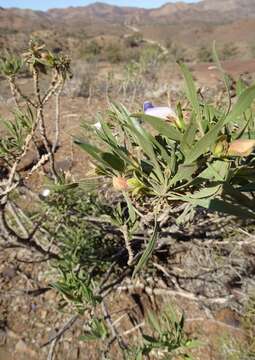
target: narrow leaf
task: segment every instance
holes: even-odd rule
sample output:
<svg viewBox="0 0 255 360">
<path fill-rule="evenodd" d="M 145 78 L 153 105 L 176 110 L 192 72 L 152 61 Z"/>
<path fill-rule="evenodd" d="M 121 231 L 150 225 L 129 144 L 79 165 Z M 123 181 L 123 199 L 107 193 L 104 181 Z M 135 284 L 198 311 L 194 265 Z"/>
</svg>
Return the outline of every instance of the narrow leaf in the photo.
<svg viewBox="0 0 255 360">
<path fill-rule="evenodd" d="M 157 223 L 155 218 L 155 225 L 153 234 L 144 252 L 139 260 L 138 264 L 136 266 L 132 275 L 132 278 L 142 269 L 147 262 L 151 256 L 155 248 L 157 242 L 158 228 Z"/>
</svg>

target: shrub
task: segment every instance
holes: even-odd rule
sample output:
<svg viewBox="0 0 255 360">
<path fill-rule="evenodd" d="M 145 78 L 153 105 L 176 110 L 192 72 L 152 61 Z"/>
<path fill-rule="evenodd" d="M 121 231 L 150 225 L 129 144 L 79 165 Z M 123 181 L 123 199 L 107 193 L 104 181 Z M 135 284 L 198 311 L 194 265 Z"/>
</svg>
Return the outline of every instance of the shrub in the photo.
<svg viewBox="0 0 255 360">
<path fill-rule="evenodd" d="M 227 43 L 222 47 L 220 51 L 220 55 L 222 60 L 227 60 L 235 58 L 237 56 L 238 52 L 239 51 L 237 46 L 235 44 L 231 43 Z"/>
<path fill-rule="evenodd" d="M 65 87 L 64 91 L 63 93 L 68 96 L 79 97 L 83 97 L 88 98 L 90 95 L 90 89 L 93 83 L 96 73 L 96 71 L 97 67 L 95 63 L 91 64 L 90 62 L 85 62 L 77 61 L 73 66 L 74 71 L 74 75 L 72 78 Z"/>
<path fill-rule="evenodd" d="M 133 34 L 126 37 L 124 41 L 125 46 L 133 48 L 135 47 L 139 47 L 142 44 L 143 40 L 143 35 L 141 33 L 137 32 Z"/>
<path fill-rule="evenodd" d="M 106 49 L 106 57 L 109 62 L 114 64 L 117 63 L 121 62 L 123 59 L 122 50 L 118 44 L 112 43 Z"/>
<path fill-rule="evenodd" d="M 252 153 L 255 146 L 253 117 L 250 107 L 255 96 L 255 86 L 245 89 L 243 83 L 238 84 L 239 99 L 233 107 L 232 111 L 227 113 L 203 102 L 198 97 L 190 74 L 186 66 L 182 65 L 181 69 L 187 82 L 187 94 L 192 108 L 191 117 L 188 122 L 184 122 L 182 111 L 179 107 L 179 115 L 171 126 L 163 120 L 142 114 L 131 114 L 125 107 L 113 105 L 110 111 L 110 116 L 118 130 L 119 138 L 113 135 L 106 121 L 100 119 L 101 128 L 95 131 L 108 151 L 103 151 L 83 141 L 76 142 L 97 161 L 99 172 L 111 177 L 120 177 L 126 180 L 131 194 L 141 196 L 145 195 L 154 197 L 168 198 L 171 203 L 187 202 L 187 209 L 191 210 L 195 206 L 200 206 L 222 212 L 226 212 L 244 217 L 255 217 L 255 210 L 253 201 L 243 189 L 252 188 L 252 166 L 253 160 Z M 154 136 L 139 123 L 138 119 L 143 120 L 155 129 L 158 135 Z M 247 175 L 240 184 L 240 176 L 245 171 Z M 249 119 L 244 115 L 249 113 Z"/>
<path fill-rule="evenodd" d="M 197 56 L 198 60 L 202 62 L 213 62 L 213 58 L 212 51 L 205 46 L 201 46 L 198 51 Z"/>
<path fill-rule="evenodd" d="M 98 58 L 101 53 L 102 49 L 102 48 L 98 43 L 96 40 L 91 40 L 86 46 L 83 52 L 82 51 L 82 56 L 84 56 L 87 61 L 93 61 Z"/>
</svg>

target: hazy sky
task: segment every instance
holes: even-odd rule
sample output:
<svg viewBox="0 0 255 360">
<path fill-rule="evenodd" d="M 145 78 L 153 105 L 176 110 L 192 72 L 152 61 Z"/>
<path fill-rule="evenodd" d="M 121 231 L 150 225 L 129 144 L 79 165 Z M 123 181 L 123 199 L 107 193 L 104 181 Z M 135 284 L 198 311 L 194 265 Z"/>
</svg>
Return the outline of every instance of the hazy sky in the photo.
<svg viewBox="0 0 255 360">
<path fill-rule="evenodd" d="M 80 6 L 87 5 L 96 1 L 86 0 L 44 0 L 0 0 L 0 6 L 5 7 L 12 7 L 29 8 L 34 9 L 45 10 L 49 8 L 60 7 L 76 6 Z M 171 1 L 165 0 L 102 0 L 101 2 L 122 6 L 136 6 L 149 8 L 158 7 L 165 3 L 170 2 L 177 2 L 173 0 Z M 185 2 L 196 2 L 199 0 L 182 0 Z"/>
</svg>

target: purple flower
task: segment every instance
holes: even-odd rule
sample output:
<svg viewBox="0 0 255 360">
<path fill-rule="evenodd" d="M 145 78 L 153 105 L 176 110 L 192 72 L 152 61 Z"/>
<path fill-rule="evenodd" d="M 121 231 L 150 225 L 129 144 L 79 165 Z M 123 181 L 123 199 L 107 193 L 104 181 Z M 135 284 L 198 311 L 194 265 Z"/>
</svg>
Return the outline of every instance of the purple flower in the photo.
<svg viewBox="0 0 255 360">
<path fill-rule="evenodd" d="M 159 107 L 153 105 L 151 102 L 147 101 L 145 103 L 144 101 L 143 109 L 145 114 L 148 115 L 164 119 L 177 118 L 177 116 L 174 110 L 170 107 L 163 107 L 159 106 Z"/>
</svg>

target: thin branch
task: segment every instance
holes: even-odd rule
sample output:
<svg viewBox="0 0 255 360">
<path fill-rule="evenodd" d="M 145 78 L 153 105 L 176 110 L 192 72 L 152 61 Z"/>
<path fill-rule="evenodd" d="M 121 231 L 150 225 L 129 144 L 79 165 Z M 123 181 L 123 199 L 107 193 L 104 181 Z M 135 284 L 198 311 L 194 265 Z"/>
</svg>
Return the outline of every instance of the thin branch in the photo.
<svg viewBox="0 0 255 360">
<path fill-rule="evenodd" d="M 128 227 L 125 223 L 120 229 L 123 235 L 125 241 L 125 245 L 128 253 L 128 265 L 131 265 L 134 259 L 134 256 L 130 241 L 131 240 L 130 237 L 128 229 Z"/>
<path fill-rule="evenodd" d="M 103 314 L 104 314 L 104 318 L 106 321 L 111 331 L 114 340 L 115 339 L 116 339 L 120 347 L 120 348 L 124 350 L 128 348 L 127 344 L 126 344 L 116 328 L 112 320 L 111 316 L 109 312 L 106 304 L 105 301 L 102 301 L 102 305 L 101 303 Z"/>
<path fill-rule="evenodd" d="M 18 235 L 9 225 L 6 219 L 5 210 L 3 206 L 0 210 L 0 227 L 2 234 L 4 238 L 8 243 L 12 242 L 21 244 L 29 248 L 32 248 L 36 250 L 40 253 L 44 255 L 49 256 L 53 258 L 58 258 L 58 255 L 54 253 L 50 253 L 46 250 L 34 240 L 34 236 L 36 232 L 41 225 L 41 222 L 38 222 L 37 224 L 29 235 L 28 237 L 23 238 Z"/>
<path fill-rule="evenodd" d="M 38 106 L 35 103 L 31 101 L 29 97 L 22 92 L 18 86 L 15 81 L 15 79 L 13 76 L 9 76 L 11 77 L 8 77 L 10 87 L 12 95 L 15 101 L 16 106 L 19 108 L 20 108 L 17 94 L 18 95 L 22 98 L 30 105 L 35 108 Z"/>
<path fill-rule="evenodd" d="M 129 335 L 129 334 L 134 332 L 134 331 L 138 330 L 142 327 L 144 327 L 145 323 L 146 322 L 143 322 L 126 331 L 121 335 L 124 336 Z"/>
<path fill-rule="evenodd" d="M 233 295 L 222 297 L 216 297 L 208 298 L 204 296 L 198 295 L 194 295 L 196 294 L 186 291 L 176 290 L 160 288 L 152 288 L 141 283 L 139 283 L 135 285 L 118 286 L 116 290 L 123 291 L 131 291 L 140 289 L 147 293 L 148 295 L 152 295 L 179 296 L 185 298 L 192 301 L 209 303 L 212 304 L 225 304 L 235 297 Z"/>
<path fill-rule="evenodd" d="M 49 338 L 49 340 L 41 345 L 41 348 L 46 346 L 50 344 L 57 339 L 58 339 L 63 336 L 63 334 L 71 328 L 75 323 L 78 320 L 79 316 L 77 313 L 76 315 L 72 316 L 62 327 L 56 334 Z"/>
<path fill-rule="evenodd" d="M 49 352 L 47 358 L 47 360 L 53 360 L 55 350 L 57 342 L 58 342 L 59 338 L 57 338 L 53 340 L 51 344 Z"/>
<path fill-rule="evenodd" d="M 52 147 L 52 151 L 54 154 L 58 146 L 59 141 L 60 127 L 60 97 L 63 87 L 63 82 L 59 90 L 57 91 L 56 96 L 56 100 L 55 117 L 55 138 Z"/>
</svg>

